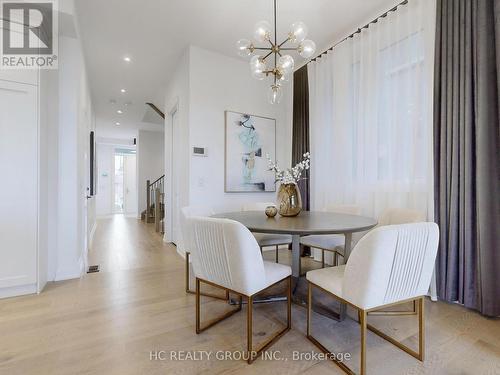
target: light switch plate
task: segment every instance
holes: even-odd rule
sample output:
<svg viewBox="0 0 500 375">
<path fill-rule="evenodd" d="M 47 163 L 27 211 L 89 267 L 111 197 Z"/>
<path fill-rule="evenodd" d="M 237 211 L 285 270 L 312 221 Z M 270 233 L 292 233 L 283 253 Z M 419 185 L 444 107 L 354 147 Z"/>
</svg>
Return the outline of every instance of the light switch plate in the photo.
<svg viewBox="0 0 500 375">
<path fill-rule="evenodd" d="M 206 147 L 194 146 L 193 145 L 192 152 L 193 156 L 200 156 L 207 157 L 208 155 L 208 151 Z"/>
</svg>

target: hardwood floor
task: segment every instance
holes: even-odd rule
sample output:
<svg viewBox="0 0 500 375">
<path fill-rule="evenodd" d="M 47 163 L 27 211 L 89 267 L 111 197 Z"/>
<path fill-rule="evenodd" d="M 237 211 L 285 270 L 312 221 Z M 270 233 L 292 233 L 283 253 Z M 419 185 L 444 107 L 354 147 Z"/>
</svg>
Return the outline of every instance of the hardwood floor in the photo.
<svg viewBox="0 0 500 375">
<path fill-rule="evenodd" d="M 293 329 L 270 348 L 283 360 L 257 360 L 251 366 L 240 360 L 215 360 L 220 351 L 241 351 L 245 344 L 245 309 L 198 336 L 194 330 L 195 317 L 194 296 L 184 292 L 184 263 L 174 246 L 164 243 L 151 224 L 147 225 L 135 219 L 117 216 L 113 218 L 99 220 L 93 246 L 89 254 L 89 264 L 101 264 L 101 273 L 84 275 L 81 279 L 48 284 L 44 292 L 37 296 L 29 296 L 0 300 L 0 374 L 12 375 L 49 374 L 258 374 L 343 374 L 332 362 L 313 359 L 293 360 L 294 351 L 307 357 L 319 352 L 305 337 L 305 308 L 292 306 Z M 488 319 L 457 305 L 430 302 L 426 300 L 427 315 L 426 360 L 423 364 L 371 333 L 367 337 L 368 374 L 500 374 L 500 321 Z M 347 364 L 357 369 L 359 331 L 357 323 L 350 319 L 337 323 L 315 314 L 313 331 L 330 348 L 338 352 L 350 352 L 353 358 Z M 275 331 L 286 318 L 285 303 L 257 305 L 254 314 L 254 340 L 257 344 Z M 417 323 L 415 317 L 369 317 L 370 322 L 409 345 L 416 344 Z M 170 351 L 196 352 L 212 351 L 212 360 L 183 361 L 170 359 Z M 205 318 L 230 307 L 221 301 L 203 298 L 202 317 Z M 151 351 L 157 351 L 164 360 L 150 360 Z M 288 257 L 287 249 L 280 256 L 285 262 Z M 274 252 L 266 252 L 265 256 L 273 260 Z"/>
</svg>

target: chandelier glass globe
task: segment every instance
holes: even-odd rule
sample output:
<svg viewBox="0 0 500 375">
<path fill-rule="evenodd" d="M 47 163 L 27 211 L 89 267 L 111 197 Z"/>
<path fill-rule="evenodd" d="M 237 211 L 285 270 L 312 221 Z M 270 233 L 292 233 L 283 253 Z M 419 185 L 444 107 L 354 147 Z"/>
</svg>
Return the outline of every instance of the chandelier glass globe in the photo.
<svg viewBox="0 0 500 375">
<path fill-rule="evenodd" d="M 266 21 L 260 21 L 255 25 L 254 34 L 254 39 L 258 41 L 259 42 L 265 42 L 270 39 L 271 35 L 271 25 Z"/>
<path fill-rule="evenodd" d="M 279 104 L 282 98 L 283 94 L 283 93 L 282 89 L 280 85 L 276 84 L 277 85 L 273 85 L 269 88 L 268 95 L 268 99 L 271 104 Z"/>
<path fill-rule="evenodd" d="M 250 66 L 251 72 L 253 77 L 259 80 L 265 79 L 266 75 L 266 65 L 262 58 L 262 56 L 254 55 L 256 56 L 253 56 L 250 62 Z"/>
<path fill-rule="evenodd" d="M 304 40 L 299 44 L 298 51 L 301 57 L 305 58 L 309 58 L 313 56 L 316 50 L 316 44 L 311 40 Z"/>
<path fill-rule="evenodd" d="M 294 68 L 294 59 L 289 55 L 284 55 L 279 58 L 278 61 L 277 65 L 278 69 L 279 69 L 286 74 L 289 74 L 293 72 Z"/>
<path fill-rule="evenodd" d="M 306 37 L 308 32 L 308 28 L 307 27 L 303 22 L 299 21 L 292 24 L 291 27 L 290 31 L 289 36 L 290 41 L 294 43 L 299 43 L 303 41 Z"/>
<path fill-rule="evenodd" d="M 237 52 L 239 56 L 244 57 L 249 56 L 252 54 L 253 50 L 253 46 L 250 40 L 244 39 L 240 39 L 236 44 Z"/>
</svg>

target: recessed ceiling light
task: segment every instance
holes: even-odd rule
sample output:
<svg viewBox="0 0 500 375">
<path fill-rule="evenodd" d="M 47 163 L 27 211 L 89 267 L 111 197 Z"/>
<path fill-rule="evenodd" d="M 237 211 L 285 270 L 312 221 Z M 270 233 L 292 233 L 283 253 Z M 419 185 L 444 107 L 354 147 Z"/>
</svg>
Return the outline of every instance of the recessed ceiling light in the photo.
<svg viewBox="0 0 500 375">
<path fill-rule="evenodd" d="M 122 92 L 120 93 L 126 93 L 126 89 L 122 88 L 120 91 Z"/>
<path fill-rule="evenodd" d="M 114 124 L 119 125 L 120 125 L 120 122 L 117 122 Z"/>
<path fill-rule="evenodd" d="M 122 59 L 126 62 L 130 62 L 131 60 L 131 58 L 127 56 L 126 56 Z"/>
<path fill-rule="evenodd" d="M 121 110 L 117 110 L 118 115 L 119 114 L 123 114 L 123 111 Z"/>
</svg>

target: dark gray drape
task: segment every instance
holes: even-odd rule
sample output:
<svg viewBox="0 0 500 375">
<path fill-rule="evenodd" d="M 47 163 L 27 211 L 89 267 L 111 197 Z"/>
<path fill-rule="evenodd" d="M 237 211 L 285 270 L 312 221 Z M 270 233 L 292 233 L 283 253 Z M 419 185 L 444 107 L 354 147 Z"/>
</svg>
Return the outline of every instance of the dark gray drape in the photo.
<svg viewBox="0 0 500 375">
<path fill-rule="evenodd" d="M 303 154 L 309 151 L 309 99 L 308 82 L 307 65 L 294 72 L 293 91 L 293 123 L 292 146 L 292 165 L 294 165 L 303 159 Z M 306 171 L 306 179 L 299 182 L 299 187 L 301 191 L 302 200 L 304 210 L 310 210 L 310 190 L 309 171 Z"/>
<path fill-rule="evenodd" d="M 500 316 L 500 193 L 499 189 L 500 173 L 499 97 L 500 29 L 499 20 L 500 0 L 437 0 L 436 58 L 434 112 L 435 210 L 436 220 L 440 227 L 440 246 L 437 263 L 438 296 L 446 301 L 457 301 L 486 315 Z"/>
</svg>

